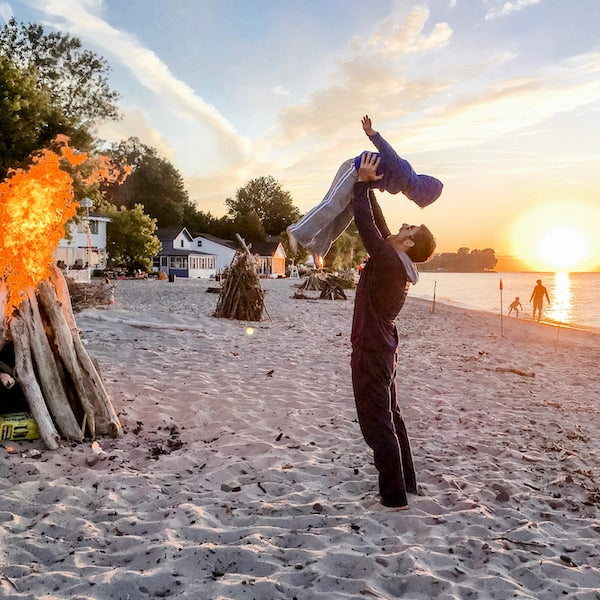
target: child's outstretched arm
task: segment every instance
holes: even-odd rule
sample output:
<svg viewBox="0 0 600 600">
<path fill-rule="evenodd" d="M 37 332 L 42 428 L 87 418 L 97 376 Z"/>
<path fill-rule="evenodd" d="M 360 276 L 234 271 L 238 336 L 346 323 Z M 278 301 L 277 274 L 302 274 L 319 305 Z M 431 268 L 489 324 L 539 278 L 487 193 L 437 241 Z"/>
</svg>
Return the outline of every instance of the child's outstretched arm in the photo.
<svg viewBox="0 0 600 600">
<path fill-rule="evenodd" d="M 363 116 L 361 120 L 363 129 L 366 135 L 370 137 L 375 135 L 377 133 L 372 127 L 372 122 L 369 116 L 365 115 L 366 116 Z"/>
</svg>

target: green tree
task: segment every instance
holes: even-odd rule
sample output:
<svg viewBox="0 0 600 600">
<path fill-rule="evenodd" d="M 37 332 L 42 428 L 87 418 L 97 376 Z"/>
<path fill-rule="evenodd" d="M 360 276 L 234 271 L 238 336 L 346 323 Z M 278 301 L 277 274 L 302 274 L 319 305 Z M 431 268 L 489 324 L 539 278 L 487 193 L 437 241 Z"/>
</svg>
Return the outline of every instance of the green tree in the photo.
<svg viewBox="0 0 600 600">
<path fill-rule="evenodd" d="M 159 157 L 156 150 L 142 143 L 136 138 L 131 138 L 114 146 L 108 154 L 116 161 L 125 161 L 133 170 L 121 185 L 112 184 L 103 188 L 106 198 L 115 205 L 132 208 L 137 204 L 142 204 L 146 213 L 156 219 L 158 227 L 183 227 L 185 209 L 189 204 L 189 197 L 180 172 L 168 161 Z"/>
<path fill-rule="evenodd" d="M 354 222 L 354 220 L 349 227 L 337 238 L 324 260 L 326 267 L 332 269 L 345 269 L 354 268 L 362 262 L 367 254 Z"/>
<path fill-rule="evenodd" d="M 0 179 L 4 179 L 9 168 L 21 167 L 33 152 L 49 145 L 50 141 L 59 133 L 69 129 L 68 119 L 57 109 L 53 107 L 50 93 L 46 90 L 37 88 L 37 82 L 34 69 L 22 70 L 17 68 L 5 57 L 0 54 Z"/>
<path fill-rule="evenodd" d="M 201 233 L 211 233 L 215 235 L 217 234 L 212 231 L 215 229 L 218 219 L 212 216 L 210 212 L 206 213 L 197 209 L 191 202 L 187 202 L 183 208 L 183 226 L 187 228 L 193 235 Z"/>
<path fill-rule="evenodd" d="M 254 212 L 262 225 L 266 235 L 279 235 L 285 230 L 287 226 L 298 220 L 300 216 L 299 210 L 293 204 L 291 194 L 283 190 L 281 186 L 271 175 L 256 178 L 251 180 L 243 187 L 237 190 L 235 199 L 228 198 L 224 201 L 228 208 L 231 219 L 235 222 L 243 215 L 248 215 Z"/>
<path fill-rule="evenodd" d="M 0 53 L 21 69 L 35 68 L 38 89 L 49 90 L 53 103 L 66 117 L 74 120 L 76 127 L 86 129 L 99 120 L 118 118 L 117 101 L 119 97 L 118 93 L 110 89 L 108 82 L 109 66 L 105 59 L 88 50 L 83 49 L 79 39 L 60 32 L 45 33 L 43 27 L 38 24 L 18 24 L 13 17 L 0 31 Z"/>
<path fill-rule="evenodd" d="M 152 266 L 152 257 L 160 253 L 161 245 L 159 240 L 154 234 L 156 227 L 156 220 L 144 213 L 143 205 L 136 205 L 130 209 L 122 206 L 118 208 L 110 204 L 104 204 L 103 211 L 111 220 L 107 225 L 107 247 L 110 267 L 123 267 L 128 270 L 140 269 L 148 271 Z"/>
</svg>

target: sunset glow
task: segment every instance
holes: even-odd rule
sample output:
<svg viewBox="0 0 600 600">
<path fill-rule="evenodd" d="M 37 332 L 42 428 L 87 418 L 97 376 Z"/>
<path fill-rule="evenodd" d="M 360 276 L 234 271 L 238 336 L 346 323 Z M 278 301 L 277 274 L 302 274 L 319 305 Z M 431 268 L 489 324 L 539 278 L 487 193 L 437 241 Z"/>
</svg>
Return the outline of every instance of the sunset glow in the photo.
<svg viewBox="0 0 600 600">
<path fill-rule="evenodd" d="M 596 208 L 587 205 L 568 202 L 555 202 L 536 206 L 521 215 L 515 224 L 512 234 L 512 246 L 514 253 L 528 263 L 533 270 L 554 272 L 563 271 L 584 271 L 596 268 L 600 265 L 600 242 L 596 233 L 600 225 L 600 211 Z"/>
</svg>

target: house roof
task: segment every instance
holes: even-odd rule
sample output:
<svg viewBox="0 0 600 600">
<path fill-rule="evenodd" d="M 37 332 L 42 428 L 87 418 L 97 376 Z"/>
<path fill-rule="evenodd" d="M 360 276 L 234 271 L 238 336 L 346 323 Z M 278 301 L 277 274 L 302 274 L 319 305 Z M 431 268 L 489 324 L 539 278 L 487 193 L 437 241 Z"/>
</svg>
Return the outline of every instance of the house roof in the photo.
<svg viewBox="0 0 600 600">
<path fill-rule="evenodd" d="M 160 241 L 173 241 L 179 235 L 183 233 L 191 242 L 193 239 L 187 228 L 183 227 L 184 228 L 157 228 L 156 235 Z"/>
<path fill-rule="evenodd" d="M 183 248 L 174 249 L 170 248 L 165 249 L 163 248 L 158 254 L 157 256 L 215 256 L 211 253 L 201 252 L 194 250 Z"/>
<path fill-rule="evenodd" d="M 262 242 L 252 242 L 249 246 L 250 252 L 253 254 L 258 254 L 261 256 L 273 256 L 281 243 L 280 241 L 266 241 Z"/>
<path fill-rule="evenodd" d="M 221 245 L 234 250 L 239 250 L 240 248 L 239 244 L 231 240 L 227 240 L 219 238 L 211 234 L 207 233 L 201 233 L 196 236 L 195 240 L 196 238 L 202 238 L 207 240 Z"/>
</svg>

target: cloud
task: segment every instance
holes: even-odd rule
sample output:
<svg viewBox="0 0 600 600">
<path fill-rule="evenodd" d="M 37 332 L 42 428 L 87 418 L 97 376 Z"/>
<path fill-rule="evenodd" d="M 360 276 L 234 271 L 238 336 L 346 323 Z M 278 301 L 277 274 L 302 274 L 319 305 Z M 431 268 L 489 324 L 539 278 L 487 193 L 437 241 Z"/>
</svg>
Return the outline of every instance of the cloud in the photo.
<svg viewBox="0 0 600 600">
<path fill-rule="evenodd" d="M 375 31 L 365 39 L 354 38 L 334 63 L 330 85 L 314 93 L 301 103 L 285 108 L 280 114 L 280 143 L 290 144 L 312 136 L 330 135 L 332 122 L 340 130 L 352 131 L 355 141 L 357 125 L 362 114 L 367 111 L 376 116 L 379 121 L 389 118 L 397 118 L 426 99 L 442 91 L 445 84 L 426 77 L 409 78 L 406 73 L 406 57 L 411 54 L 411 60 L 417 60 L 414 55 L 422 55 L 445 48 L 453 32 L 446 23 L 436 23 L 429 34 L 424 33 L 430 13 L 426 8 L 414 7 L 403 22 L 397 12 L 385 18 L 376 25 Z"/>
<path fill-rule="evenodd" d="M 446 46 L 452 34 L 452 30 L 447 23 L 437 23 L 427 36 L 423 32 L 431 11 L 425 8 L 417 6 L 412 9 L 404 22 L 399 23 L 397 14 L 393 13 L 381 22 L 377 32 L 373 34 L 369 40 L 368 45 L 374 47 L 380 58 L 402 54 L 420 53 L 442 48 Z"/>
<path fill-rule="evenodd" d="M 272 87 L 272 92 L 276 95 L 289 96 L 290 92 L 279 85 L 273 88 Z"/>
<path fill-rule="evenodd" d="M 176 159 L 176 150 L 166 141 L 158 130 L 148 125 L 149 120 L 144 112 L 139 110 L 132 111 L 125 111 L 119 121 L 104 121 L 98 127 L 98 134 L 101 139 L 112 140 L 119 140 L 126 139 L 130 137 L 137 137 L 145 144 L 155 149 L 160 157 L 172 162 Z"/>
<path fill-rule="evenodd" d="M 2 18 L 5 23 L 8 23 L 13 16 L 13 12 L 11 7 L 9 3 L 4 2 L 0 2 L 0 18 Z"/>
<path fill-rule="evenodd" d="M 115 57 L 132 72 L 139 83 L 160 97 L 187 119 L 202 124 L 208 128 L 214 137 L 216 145 L 223 157 L 227 157 L 233 165 L 242 163 L 247 157 L 249 149 L 249 142 L 238 134 L 232 125 L 216 108 L 199 97 L 190 86 L 175 77 L 155 53 L 140 44 L 134 36 L 112 27 L 98 15 L 104 6 L 102 0 L 36 0 L 35 7 L 45 13 L 47 17 L 60 20 L 54 26 L 93 43 Z"/>
<path fill-rule="evenodd" d="M 485 17 L 486 20 L 490 20 L 509 15 L 513 13 L 518 12 L 530 6 L 540 3 L 542 0 L 516 0 L 515 2 L 511 1 L 505 2 L 500 8 L 493 8 L 489 10 Z"/>
<path fill-rule="evenodd" d="M 509 78 L 495 84 L 480 93 L 464 97 L 433 116 L 427 126 L 403 131 L 407 143 L 434 150 L 463 148 L 511 135 L 542 125 L 558 115 L 596 104 L 600 95 L 600 54 L 593 53 L 571 58 L 526 76 Z"/>
</svg>

